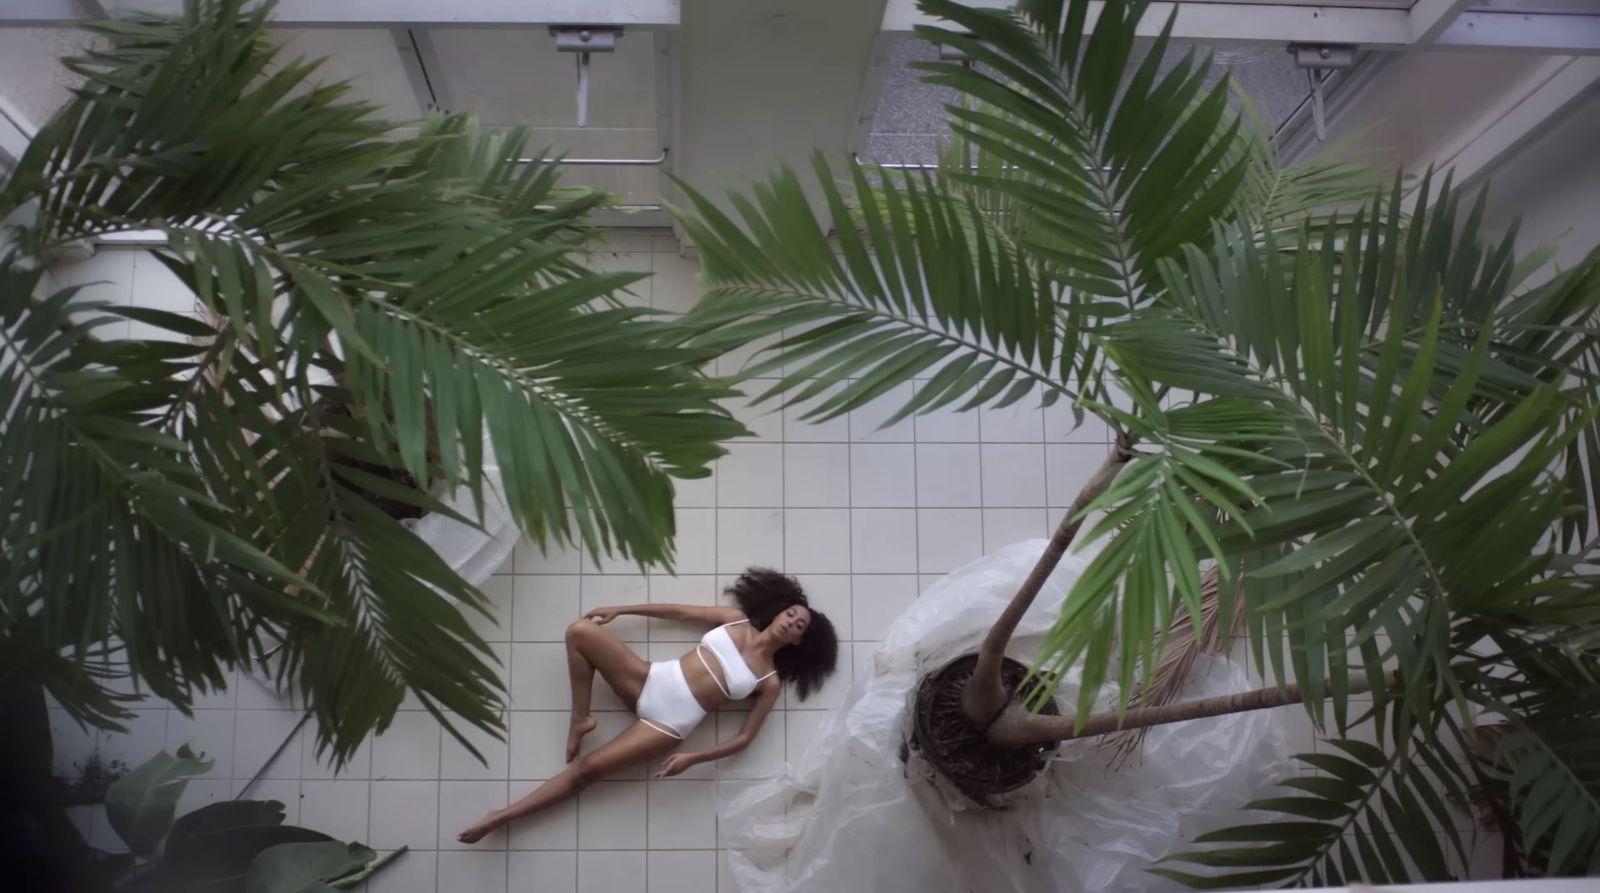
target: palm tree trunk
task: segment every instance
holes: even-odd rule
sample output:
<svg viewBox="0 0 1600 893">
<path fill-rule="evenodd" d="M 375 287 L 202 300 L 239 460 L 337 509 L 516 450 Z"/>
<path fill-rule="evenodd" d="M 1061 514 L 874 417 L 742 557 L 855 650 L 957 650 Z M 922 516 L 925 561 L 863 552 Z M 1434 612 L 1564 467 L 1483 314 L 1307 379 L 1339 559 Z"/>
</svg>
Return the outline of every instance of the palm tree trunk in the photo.
<svg viewBox="0 0 1600 893">
<path fill-rule="evenodd" d="M 1002 713 L 990 727 L 988 737 L 994 743 L 1006 746 L 1048 743 L 1097 736 L 1113 732 L 1302 703 L 1303 695 L 1297 684 L 1289 684 L 1155 707 L 1130 709 L 1124 713 L 1109 711 L 1088 716 L 1081 727 L 1074 729 L 1075 717 L 1033 714 L 1017 703 Z M 1354 676 L 1350 681 L 1350 692 L 1357 693 L 1371 690 L 1370 680 Z"/>
<path fill-rule="evenodd" d="M 1018 624 L 1073 541 L 1080 527 L 1082 511 L 1108 488 L 1116 476 L 1132 457 L 1128 445 L 1120 441 L 1075 498 L 1035 566 L 1019 590 L 986 635 L 979 649 L 976 665 L 962 695 L 962 712 L 975 728 L 986 731 L 1011 700 L 1001 681 L 1001 668 L 1006 649 Z"/>
</svg>

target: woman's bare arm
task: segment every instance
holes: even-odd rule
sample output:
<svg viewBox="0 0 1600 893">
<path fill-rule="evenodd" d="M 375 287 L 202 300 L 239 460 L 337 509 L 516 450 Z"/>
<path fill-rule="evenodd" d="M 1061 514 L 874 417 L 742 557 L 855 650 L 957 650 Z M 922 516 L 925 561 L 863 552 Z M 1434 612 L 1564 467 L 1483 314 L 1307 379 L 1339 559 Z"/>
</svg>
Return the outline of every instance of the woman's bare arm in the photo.
<svg viewBox="0 0 1600 893">
<path fill-rule="evenodd" d="M 760 693 L 739 733 L 731 738 L 699 752 L 672 754 L 663 761 L 656 777 L 669 777 L 677 774 L 696 764 L 713 761 L 742 751 L 749 746 L 769 715 L 782 689 L 782 683 L 774 676 L 760 683 Z"/>
<path fill-rule="evenodd" d="M 704 624 L 713 626 L 744 619 L 744 614 L 736 608 L 721 606 L 693 605 L 669 603 L 601 607 L 585 613 L 585 617 L 602 625 L 622 615 L 636 615 L 654 618 Z"/>
</svg>

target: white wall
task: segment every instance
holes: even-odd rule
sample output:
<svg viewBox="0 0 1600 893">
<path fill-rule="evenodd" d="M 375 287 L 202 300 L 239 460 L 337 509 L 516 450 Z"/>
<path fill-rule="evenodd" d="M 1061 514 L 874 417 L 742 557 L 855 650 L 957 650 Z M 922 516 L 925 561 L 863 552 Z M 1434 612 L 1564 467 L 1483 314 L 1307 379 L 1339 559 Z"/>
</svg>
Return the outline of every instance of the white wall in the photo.
<svg viewBox="0 0 1600 893">
<path fill-rule="evenodd" d="M 810 177 L 810 153 L 820 149 L 836 162 L 851 146 L 860 94 L 882 18 L 883 0 L 767 0 L 757 3 L 740 0 L 685 0 L 678 40 L 680 95 L 674 118 L 673 172 L 707 194 L 720 199 L 727 187 L 765 177 L 786 163 Z"/>
<path fill-rule="evenodd" d="M 1430 166 L 1452 170 L 1471 190 L 1488 183 L 1491 201 L 1484 231 L 1497 238 L 1518 214 L 1523 218 L 1518 243 L 1521 251 L 1559 239 L 1558 263 L 1570 264 L 1600 242 L 1600 150 L 1600 81 L 1592 82 L 1571 100 L 1564 91 L 1594 79 L 1592 60 L 1527 53 L 1434 51 L 1403 54 L 1387 60 L 1372 76 L 1352 82 L 1348 91 L 1331 96 L 1327 146 L 1345 143 L 1371 161 L 1419 175 Z"/>
<path fill-rule="evenodd" d="M 1518 245 L 1523 250 L 1554 241 L 1558 248 L 1556 263 L 1569 266 L 1600 245 L 1600 84 L 1565 112 L 1561 119 L 1542 129 L 1510 155 L 1488 170 L 1486 176 L 1490 191 L 1490 211 L 1485 220 L 1487 232 L 1503 232 L 1514 217 L 1521 217 Z"/>
</svg>

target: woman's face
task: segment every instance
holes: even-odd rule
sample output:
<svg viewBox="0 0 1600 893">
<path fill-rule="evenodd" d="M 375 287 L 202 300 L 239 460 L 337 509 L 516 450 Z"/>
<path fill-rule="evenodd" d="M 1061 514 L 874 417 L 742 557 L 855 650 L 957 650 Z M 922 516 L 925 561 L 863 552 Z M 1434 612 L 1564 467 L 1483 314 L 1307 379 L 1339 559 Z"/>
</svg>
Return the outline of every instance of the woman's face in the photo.
<svg viewBox="0 0 1600 893">
<path fill-rule="evenodd" d="M 785 644 L 796 644 L 802 640 L 811 622 L 811 613 L 807 607 L 795 605 L 788 608 L 776 617 L 770 625 Z"/>
</svg>

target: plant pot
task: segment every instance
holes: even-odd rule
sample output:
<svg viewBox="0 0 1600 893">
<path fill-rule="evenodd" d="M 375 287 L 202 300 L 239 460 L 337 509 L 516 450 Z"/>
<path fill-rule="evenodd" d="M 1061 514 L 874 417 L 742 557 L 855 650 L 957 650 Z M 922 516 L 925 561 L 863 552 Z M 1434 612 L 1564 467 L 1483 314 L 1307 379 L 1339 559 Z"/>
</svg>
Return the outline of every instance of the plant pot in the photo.
<svg viewBox="0 0 1600 893">
<path fill-rule="evenodd" d="M 966 654 L 921 678 L 913 704 L 911 746 L 948 782 L 979 805 L 998 806 L 997 798 L 1027 785 L 1048 767 L 1051 755 L 1058 749 L 1055 745 L 1008 747 L 994 744 L 968 722 L 961 709 L 961 693 L 976 663 L 977 654 Z M 1001 673 L 1007 692 L 1015 693 L 1028 677 L 1026 665 L 1005 657 Z M 1041 712 L 1053 715 L 1060 713 L 1054 699 L 1044 703 Z"/>
<path fill-rule="evenodd" d="M 485 431 L 483 455 L 487 460 L 482 469 L 483 493 L 481 527 L 470 526 L 440 513 L 421 513 L 414 507 L 369 494 L 369 498 L 384 511 L 399 520 L 440 555 L 453 571 L 476 588 L 500 569 L 511 555 L 520 533 L 507 505 L 502 478 L 497 464 L 492 461 L 493 448 Z M 479 514 L 471 492 L 467 487 L 449 488 L 447 483 L 435 481 L 429 489 L 432 496 L 463 517 L 476 518 Z M 391 476 L 402 485 L 415 487 L 415 478 L 400 469 L 362 467 L 368 473 Z M 325 404 L 324 411 L 344 416 L 352 415 L 348 404 Z M 332 383 L 333 377 L 314 374 L 314 383 Z"/>
<path fill-rule="evenodd" d="M 521 534 L 507 507 L 499 467 L 490 463 L 483 468 L 483 510 L 481 527 L 475 527 L 438 513 L 428 513 L 419 518 L 402 521 L 421 539 L 437 552 L 454 571 L 474 586 L 480 586 L 505 564 Z M 471 494 L 464 486 L 451 493 L 435 494 L 443 503 L 467 518 L 478 516 Z"/>
</svg>

